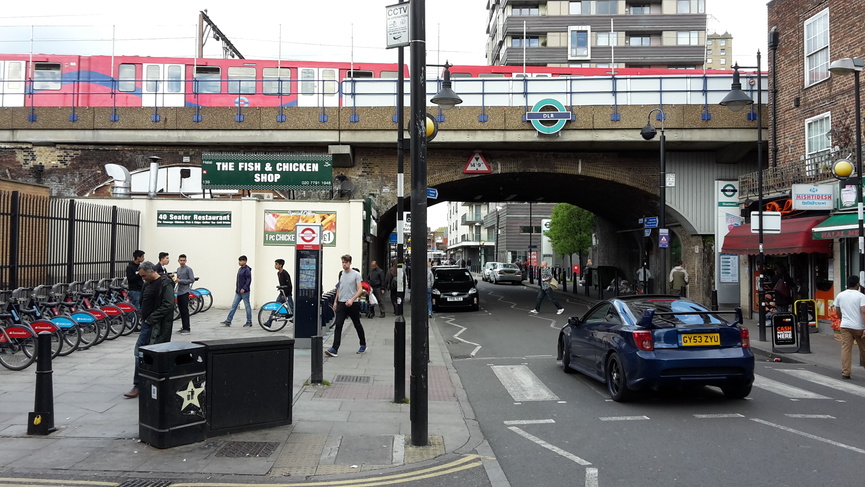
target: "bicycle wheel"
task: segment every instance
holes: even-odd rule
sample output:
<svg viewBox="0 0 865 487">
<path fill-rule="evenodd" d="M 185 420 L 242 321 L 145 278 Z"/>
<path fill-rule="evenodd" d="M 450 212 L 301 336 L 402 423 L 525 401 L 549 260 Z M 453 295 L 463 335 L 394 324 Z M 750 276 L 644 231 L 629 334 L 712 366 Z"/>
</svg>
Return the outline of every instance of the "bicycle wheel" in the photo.
<svg viewBox="0 0 865 487">
<path fill-rule="evenodd" d="M 100 307 L 100 310 L 106 314 L 106 319 L 108 326 L 108 333 L 105 339 L 112 340 L 120 336 L 126 326 L 126 320 L 124 312 L 119 307 L 112 305 L 107 305 Z"/>
<path fill-rule="evenodd" d="M 44 331 L 51 334 L 51 355 L 52 359 L 58 356 L 62 348 L 64 343 L 61 330 L 57 325 L 50 321 L 44 320 L 37 320 L 28 324 L 38 338 L 38 334 Z"/>
<path fill-rule="evenodd" d="M 121 332 L 121 336 L 126 336 L 134 332 L 138 325 L 139 319 L 140 319 L 138 310 L 131 304 L 127 302 L 119 302 L 114 304 L 123 311 L 125 319 L 125 324 L 124 328 Z"/>
<path fill-rule="evenodd" d="M 276 332 L 282 330 L 290 321 L 293 315 L 288 307 L 287 303 L 281 303 L 273 301 L 264 304 L 260 309 L 258 313 L 258 322 L 262 329 L 271 332 Z"/>
<path fill-rule="evenodd" d="M 194 289 L 190 291 L 189 303 L 190 315 L 198 314 L 197 313 L 202 311 L 203 307 L 203 302 L 201 293 Z"/>
<path fill-rule="evenodd" d="M 204 312 L 210 309 L 213 300 L 211 292 L 205 288 L 196 288 L 195 291 L 199 292 L 201 295 L 203 306 L 200 312 Z"/>
<path fill-rule="evenodd" d="M 90 308 L 86 310 L 96 318 L 97 332 L 97 338 L 93 344 L 96 345 L 101 344 L 107 337 L 109 333 L 108 328 L 108 315 L 104 312 L 97 308 Z"/>
<path fill-rule="evenodd" d="M 96 317 L 87 312 L 80 311 L 72 313 L 71 318 L 75 320 L 81 332 L 79 348 L 86 349 L 97 343 L 99 332 Z"/>
<path fill-rule="evenodd" d="M 30 366 L 36 360 L 36 337 L 28 328 L 21 326 L 15 325 L 4 328 L 0 328 L 0 364 L 10 370 L 18 371 L 23 370 Z"/>
<path fill-rule="evenodd" d="M 75 321 L 68 317 L 62 316 L 51 318 L 50 321 L 60 328 L 61 336 L 64 343 L 59 353 L 62 356 L 66 356 L 78 349 L 81 341 L 81 330 Z"/>
</svg>

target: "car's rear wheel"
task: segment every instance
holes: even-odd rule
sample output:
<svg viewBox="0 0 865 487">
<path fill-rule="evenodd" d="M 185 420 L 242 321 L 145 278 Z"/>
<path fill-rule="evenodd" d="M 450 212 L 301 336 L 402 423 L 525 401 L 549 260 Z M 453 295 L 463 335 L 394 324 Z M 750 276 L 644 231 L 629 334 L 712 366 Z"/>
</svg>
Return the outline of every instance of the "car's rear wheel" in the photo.
<svg viewBox="0 0 865 487">
<path fill-rule="evenodd" d="M 634 393 L 627 388 L 627 381 L 623 365 L 618 354 L 614 353 L 608 357 L 605 369 L 606 371 L 606 381 L 609 393 L 612 399 L 617 402 L 624 402 L 630 399 Z"/>
<path fill-rule="evenodd" d="M 573 373 L 575 371 L 570 367 L 571 359 L 568 349 L 566 345 L 566 341 L 563 336 L 560 340 L 560 346 L 562 358 L 562 365 L 564 373 L 569 374 Z"/>
<path fill-rule="evenodd" d="M 752 384 L 746 384 L 741 383 L 737 384 L 734 384 L 721 387 L 721 389 L 725 396 L 730 399 L 742 399 L 746 397 L 750 394 L 752 388 Z"/>
</svg>

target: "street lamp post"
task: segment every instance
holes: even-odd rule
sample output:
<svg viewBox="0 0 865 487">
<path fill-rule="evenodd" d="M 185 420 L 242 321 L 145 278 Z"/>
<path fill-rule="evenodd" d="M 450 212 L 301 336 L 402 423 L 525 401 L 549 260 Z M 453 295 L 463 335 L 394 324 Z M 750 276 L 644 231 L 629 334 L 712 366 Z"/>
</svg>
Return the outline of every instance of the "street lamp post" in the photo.
<svg viewBox="0 0 865 487">
<path fill-rule="evenodd" d="M 855 114 L 856 146 L 856 194 L 858 221 L 859 274 L 861 282 L 865 282 L 865 224 L 863 224 L 863 187 L 862 136 L 860 90 L 860 73 L 865 65 L 865 61 L 859 58 L 845 58 L 832 62 L 828 69 L 832 74 L 845 75 L 853 73 L 854 77 Z"/>
<path fill-rule="evenodd" d="M 496 233 L 495 244 L 495 260 L 499 262 L 503 262 L 500 255 L 499 243 L 500 235 L 500 211 L 502 207 L 497 205 L 495 208 L 496 210 L 496 225 L 495 229 Z"/>
<path fill-rule="evenodd" d="M 660 288 L 660 294 L 666 294 L 667 290 L 666 265 L 666 248 L 660 248 L 660 232 L 666 228 L 666 172 L 665 125 L 666 113 L 660 108 L 656 108 L 651 110 L 647 116 L 647 125 L 641 131 L 641 135 L 645 140 L 649 140 L 653 139 L 657 132 L 655 128 L 650 122 L 652 113 L 658 113 L 658 118 L 661 122 L 660 149 L 659 197 L 658 225 L 659 231 L 659 253 L 659 269 L 656 273 L 659 280 Z"/>
<path fill-rule="evenodd" d="M 758 255 L 759 289 L 760 303 L 758 307 L 759 331 L 759 341 L 766 341 L 766 311 L 763 301 L 766 297 L 763 292 L 765 259 L 764 249 L 763 194 L 763 175 L 762 100 L 762 86 L 761 55 L 758 49 L 756 67 L 733 65 L 734 72 L 731 90 L 719 104 L 733 111 L 739 111 L 745 107 L 754 103 L 753 99 L 741 90 L 739 68 L 757 68 L 757 80 L 756 84 L 757 96 L 756 118 L 757 132 L 757 159 L 758 177 L 757 181 L 758 201 Z"/>
</svg>

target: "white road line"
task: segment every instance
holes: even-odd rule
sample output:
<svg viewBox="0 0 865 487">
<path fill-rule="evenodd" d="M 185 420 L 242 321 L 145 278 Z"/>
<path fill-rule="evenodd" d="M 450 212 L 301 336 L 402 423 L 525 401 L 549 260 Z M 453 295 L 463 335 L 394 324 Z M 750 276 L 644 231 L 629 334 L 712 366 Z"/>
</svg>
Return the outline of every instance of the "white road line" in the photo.
<svg viewBox="0 0 865 487">
<path fill-rule="evenodd" d="M 599 421 L 624 421 L 645 420 L 649 420 L 650 418 L 646 416 L 616 416 L 612 417 L 599 417 Z"/>
<path fill-rule="evenodd" d="M 586 474 L 585 487 L 598 487 L 599 483 L 598 478 L 598 469 L 593 467 L 587 467 L 586 470 Z"/>
<path fill-rule="evenodd" d="M 540 420 L 514 420 L 504 421 L 504 424 L 509 426 L 514 425 L 519 425 L 542 424 L 554 424 L 556 420 L 550 419 L 542 419 Z"/>
<path fill-rule="evenodd" d="M 779 395 L 793 399 L 831 399 L 831 398 L 777 381 L 759 375 L 755 375 L 753 386 Z"/>
<path fill-rule="evenodd" d="M 811 414 L 791 414 L 789 413 L 784 415 L 791 418 L 815 419 L 837 419 L 831 415 Z"/>
<path fill-rule="evenodd" d="M 591 463 L 579 457 L 561 449 L 541 439 L 530 434 L 515 426 L 510 426 L 509 429 L 540 446 L 560 455 L 580 465 L 586 466 L 591 465 Z"/>
<path fill-rule="evenodd" d="M 865 398 L 865 387 L 852 384 L 846 380 L 830 378 L 824 375 L 811 371 L 794 369 L 780 371 L 792 376 L 818 384 L 827 387 Z"/>
<path fill-rule="evenodd" d="M 792 433 L 796 434 L 818 441 L 859 453 L 865 454 L 865 450 L 828 439 L 780 425 L 756 418 L 750 418 L 752 421 L 769 426 L 773 427 Z"/>
<path fill-rule="evenodd" d="M 526 365 L 507 365 L 503 366 L 492 366 L 493 371 L 515 401 L 531 401 L 560 400 L 549 388 L 547 388 L 543 383 Z"/>
<path fill-rule="evenodd" d="M 741 414 L 735 413 L 729 414 L 694 414 L 693 417 L 700 419 L 706 419 L 727 418 L 744 418 L 745 416 Z"/>
<path fill-rule="evenodd" d="M 476 343 L 465 340 L 459 337 L 460 334 L 464 332 L 467 328 L 459 325 L 455 323 L 450 318 L 446 321 L 450 325 L 460 328 L 460 331 L 451 336 L 456 339 L 464 343 L 476 346 L 474 350 L 468 355 L 473 358 L 477 353 L 482 347 L 482 346 Z"/>
</svg>

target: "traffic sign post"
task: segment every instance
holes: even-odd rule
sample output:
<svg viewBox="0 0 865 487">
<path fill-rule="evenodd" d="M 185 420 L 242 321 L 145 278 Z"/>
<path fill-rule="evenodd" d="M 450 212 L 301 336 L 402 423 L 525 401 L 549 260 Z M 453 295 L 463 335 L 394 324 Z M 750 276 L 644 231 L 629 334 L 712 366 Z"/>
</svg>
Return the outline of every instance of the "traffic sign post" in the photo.
<svg viewBox="0 0 865 487">
<path fill-rule="evenodd" d="M 438 190 L 435 188 L 427 188 L 427 198 L 432 199 L 437 199 L 438 197 Z"/>
<path fill-rule="evenodd" d="M 657 228 L 658 226 L 658 218 L 659 217 L 656 216 L 652 217 L 647 217 L 643 219 L 644 227 L 647 228 Z"/>
<path fill-rule="evenodd" d="M 659 233 L 658 248 L 669 248 L 669 229 L 659 229 Z"/>
</svg>

